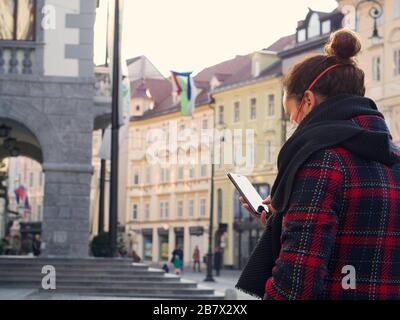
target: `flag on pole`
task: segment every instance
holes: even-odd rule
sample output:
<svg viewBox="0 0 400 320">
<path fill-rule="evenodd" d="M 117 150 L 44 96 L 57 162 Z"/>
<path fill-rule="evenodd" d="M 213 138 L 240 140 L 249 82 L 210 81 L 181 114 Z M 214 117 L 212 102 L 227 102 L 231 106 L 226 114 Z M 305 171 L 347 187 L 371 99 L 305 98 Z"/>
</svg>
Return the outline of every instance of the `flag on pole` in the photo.
<svg viewBox="0 0 400 320">
<path fill-rule="evenodd" d="M 189 72 L 183 73 L 171 71 L 172 75 L 173 91 L 177 96 L 179 98 L 181 107 L 181 114 L 184 116 L 192 116 L 195 108 L 195 103 L 198 93 L 191 75 L 193 73 Z"/>
<path fill-rule="evenodd" d="M 15 188 L 14 194 L 15 192 L 16 201 L 19 209 L 23 212 L 24 216 L 25 219 L 27 215 L 31 213 L 31 207 L 30 205 L 28 196 L 27 191 L 25 187 L 21 185 L 21 186 L 16 189 Z"/>
</svg>

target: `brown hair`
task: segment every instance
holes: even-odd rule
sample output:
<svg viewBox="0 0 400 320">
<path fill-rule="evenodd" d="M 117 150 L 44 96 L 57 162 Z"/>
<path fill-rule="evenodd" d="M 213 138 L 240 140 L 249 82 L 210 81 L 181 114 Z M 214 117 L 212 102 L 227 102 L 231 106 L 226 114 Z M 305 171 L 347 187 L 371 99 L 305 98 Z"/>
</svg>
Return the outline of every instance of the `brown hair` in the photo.
<svg viewBox="0 0 400 320">
<path fill-rule="evenodd" d="M 331 66 L 337 64 L 341 64 L 344 66 L 337 67 L 329 71 L 321 78 L 317 82 L 311 90 L 325 97 L 329 97 L 344 93 L 361 96 L 365 96 L 365 74 L 358 66 L 354 58 L 361 51 L 361 41 L 356 33 L 348 29 L 341 29 L 332 33 L 328 42 L 325 47 L 325 54 L 321 55 L 312 56 L 297 64 L 293 68 L 285 77 L 283 81 L 283 85 L 286 92 L 289 97 L 295 97 L 300 101 L 313 80 L 325 70 Z"/>
</svg>

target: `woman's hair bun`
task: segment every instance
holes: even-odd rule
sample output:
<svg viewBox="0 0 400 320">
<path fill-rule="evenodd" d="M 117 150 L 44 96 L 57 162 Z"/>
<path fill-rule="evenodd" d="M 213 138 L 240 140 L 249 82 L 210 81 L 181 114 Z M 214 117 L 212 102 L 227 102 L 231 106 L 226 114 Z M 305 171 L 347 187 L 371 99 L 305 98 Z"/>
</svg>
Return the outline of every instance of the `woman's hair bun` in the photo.
<svg viewBox="0 0 400 320">
<path fill-rule="evenodd" d="M 361 50 L 361 42 L 358 34 L 349 29 L 341 29 L 331 34 L 329 41 L 325 47 L 325 51 L 328 56 L 335 56 L 341 59 L 345 60 L 350 59 L 356 56 Z"/>
</svg>

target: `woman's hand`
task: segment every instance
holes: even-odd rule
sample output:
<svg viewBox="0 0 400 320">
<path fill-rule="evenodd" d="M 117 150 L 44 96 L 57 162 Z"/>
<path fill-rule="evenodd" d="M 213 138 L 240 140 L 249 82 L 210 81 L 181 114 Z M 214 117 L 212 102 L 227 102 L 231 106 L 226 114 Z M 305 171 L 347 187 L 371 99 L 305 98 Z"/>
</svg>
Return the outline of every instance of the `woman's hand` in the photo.
<svg viewBox="0 0 400 320">
<path fill-rule="evenodd" d="M 270 196 L 264 200 L 263 203 L 264 204 L 268 206 L 270 214 L 265 211 L 262 212 L 261 215 L 255 214 L 250 207 L 246 202 L 243 197 L 240 197 L 240 201 L 242 204 L 243 208 L 244 208 L 257 220 L 264 226 L 266 225 L 266 223 L 268 216 L 277 211 L 272 207 L 271 202 L 271 198 Z"/>
<path fill-rule="evenodd" d="M 263 204 L 267 205 L 267 206 L 269 209 L 270 214 L 274 213 L 277 211 L 272 207 L 271 200 L 271 196 L 268 196 L 263 202 Z"/>
</svg>

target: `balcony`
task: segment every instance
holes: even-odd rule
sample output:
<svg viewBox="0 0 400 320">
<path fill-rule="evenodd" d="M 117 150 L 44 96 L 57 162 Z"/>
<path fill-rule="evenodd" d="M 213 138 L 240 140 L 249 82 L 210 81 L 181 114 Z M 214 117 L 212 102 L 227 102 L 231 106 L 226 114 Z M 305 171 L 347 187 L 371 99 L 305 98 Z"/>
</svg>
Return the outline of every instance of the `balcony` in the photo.
<svg viewBox="0 0 400 320">
<path fill-rule="evenodd" d="M 16 41 L 0 40 L 0 75 L 10 74 L 17 75 L 25 75 L 36 74 L 34 75 L 42 74 L 42 62 L 38 62 L 43 59 L 38 60 L 38 52 L 43 50 L 38 50 L 43 47 L 36 42 L 28 41 Z"/>
</svg>

